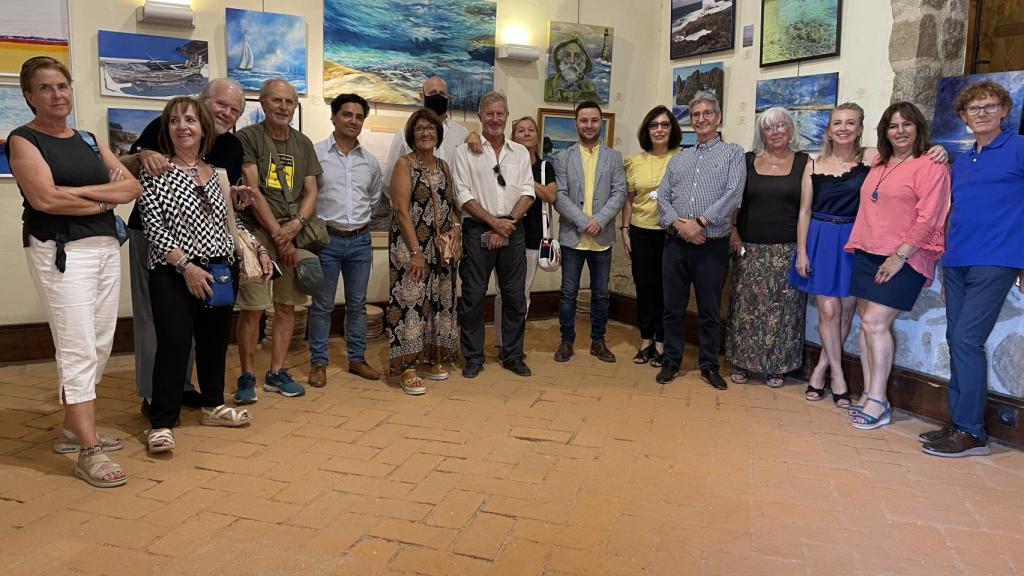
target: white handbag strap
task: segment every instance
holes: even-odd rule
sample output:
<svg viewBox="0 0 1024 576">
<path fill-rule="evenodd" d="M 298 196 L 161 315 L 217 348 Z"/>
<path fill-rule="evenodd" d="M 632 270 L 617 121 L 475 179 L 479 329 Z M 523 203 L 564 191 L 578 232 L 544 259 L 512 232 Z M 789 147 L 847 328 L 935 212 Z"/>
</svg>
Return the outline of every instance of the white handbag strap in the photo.
<svg viewBox="0 0 1024 576">
<path fill-rule="evenodd" d="M 542 209 L 542 229 L 547 237 L 551 237 L 550 228 L 550 204 L 541 200 L 543 204 Z M 540 182 L 541 186 L 546 186 L 546 167 L 548 163 L 547 160 L 542 160 L 541 165 Z"/>
</svg>

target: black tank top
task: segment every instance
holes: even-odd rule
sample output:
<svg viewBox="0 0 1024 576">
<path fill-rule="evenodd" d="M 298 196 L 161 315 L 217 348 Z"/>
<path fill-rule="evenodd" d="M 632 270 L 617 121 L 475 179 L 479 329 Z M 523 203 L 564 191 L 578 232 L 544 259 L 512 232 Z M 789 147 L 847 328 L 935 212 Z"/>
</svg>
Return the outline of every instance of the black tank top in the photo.
<svg viewBox="0 0 1024 576">
<path fill-rule="evenodd" d="M 754 153 L 746 152 L 747 175 L 743 198 L 737 220 L 737 229 L 743 241 L 758 244 L 775 244 L 796 242 L 796 237 L 801 191 L 801 181 L 808 158 L 806 153 L 796 152 L 790 173 L 786 175 L 774 176 L 759 174 L 754 167 Z"/>
</svg>

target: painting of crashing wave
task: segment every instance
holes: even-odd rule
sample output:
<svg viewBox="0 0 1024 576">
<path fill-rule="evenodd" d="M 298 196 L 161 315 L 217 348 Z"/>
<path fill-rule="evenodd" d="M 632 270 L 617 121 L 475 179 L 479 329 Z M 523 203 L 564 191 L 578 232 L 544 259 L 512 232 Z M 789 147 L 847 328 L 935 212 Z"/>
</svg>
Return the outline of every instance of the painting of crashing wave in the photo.
<svg viewBox="0 0 1024 576">
<path fill-rule="evenodd" d="M 4 0 L 0 5 L 3 17 L 0 21 L 0 76 L 18 76 L 22 62 L 34 56 L 49 56 L 69 65 L 69 27 L 68 10 L 66 0 Z"/>
<path fill-rule="evenodd" d="M 436 74 L 446 80 L 453 108 L 475 110 L 480 96 L 493 89 L 496 0 L 447 0 L 443 4 L 427 0 L 324 0 L 324 95 L 329 98 L 344 92 L 355 92 L 374 102 L 410 105 L 418 104 L 423 81 Z"/>
<path fill-rule="evenodd" d="M 838 85 L 838 73 L 823 74 L 758 81 L 756 89 L 755 112 L 759 114 L 772 107 L 779 106 L 786 108 L 793 116 L 798 136 L 798 149 L 805 151 L 821 150 L 829 117 L 837 103 Z"/>
<path fill-rule="evenodd" d="M 735 6 L 733 0 L 671 0 L 670 59 L 679 59 L 733 48 L 735 35 Z"/>
<path fill-rule="evenodd" d="M 1024 70 L 949 77 L 940 78 L 936 92 L 936 99 L 931 138 L 933 143 L 942 145 L 949 152 L 951 162 L 962 154 L 968 151 L 975 142 L 974 138 L 967 129 L 965 124 L 954 109 L 956 99 L 962 91 L 972 84 L 984 80 L 996 82 L 1008 90 L 1013 101 L 1013 106 L 1003 123 L 1001 129 L 1006 132 L 1015 133 L 1023 133 L 1022 118 L 1024 118 Z"/>
<path fill-rule="evenodd" d="M 839 55 L 842 5 L 842 0 L 762 0 L 761 45 L 760 67 L 764 67 Z"/>
<path fill-rule="evenodd" d="M 101 95 L 169 99 L 176 96 L 198 94 L 209 81 L 209 60 L 208 45 L 207 41 L 99 30 L 98 35 L 100 82 Z"/>
<path fill-rule="evenodd" d="M 225 9 L 228 77 L 237 80 L 245 90 L 259 90 L 263 81 L 273 78 L 284 78 L 301 94 L 306 94 L 306 26 L 304 17 L 291 15 L 230 8 Z"/>
</svg>

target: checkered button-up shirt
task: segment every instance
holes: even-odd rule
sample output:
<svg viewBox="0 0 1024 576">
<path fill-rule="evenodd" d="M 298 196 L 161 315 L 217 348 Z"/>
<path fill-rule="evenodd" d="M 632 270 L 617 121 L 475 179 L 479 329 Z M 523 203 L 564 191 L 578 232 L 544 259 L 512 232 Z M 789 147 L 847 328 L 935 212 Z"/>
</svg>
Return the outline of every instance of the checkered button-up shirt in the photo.
<svg viewBox="0 0 1024 576">
<path fill-rule="evenodd" d="M 723 142 L 718 135 L 709 141 L 679 152 L 669 162 L 657 193 L 660 226 L 670 231 L 677 218 L 695 219 L 701 215 L 709 224 L 705 231 L 707 238 L 721 238 L 729 235 L 731 226 L 731 214 L 740 205 L 746 178 L 746 168 L 743 149 L 736 145 Z"/>
</svg>

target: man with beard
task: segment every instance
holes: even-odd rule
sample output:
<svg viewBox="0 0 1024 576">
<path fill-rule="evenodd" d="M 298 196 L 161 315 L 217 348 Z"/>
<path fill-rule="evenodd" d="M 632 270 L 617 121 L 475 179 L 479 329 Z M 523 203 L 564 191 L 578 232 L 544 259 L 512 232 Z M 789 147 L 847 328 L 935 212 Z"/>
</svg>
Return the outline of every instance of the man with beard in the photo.
<svg viewBox="0 0 1024 576">
<path fill-rule="evenodd" d="M 544 93 L 544 99 L 548 101 L 577 102 L 590 100 L 595 101 L 600 100 L 595 85 L 585 76 L 593 70 L 593 65 L 581 39 L 574 36 L 556 45 L 552 52 L 554 63 L 555 74 L 546 79 Z"/>
</svg>

